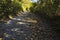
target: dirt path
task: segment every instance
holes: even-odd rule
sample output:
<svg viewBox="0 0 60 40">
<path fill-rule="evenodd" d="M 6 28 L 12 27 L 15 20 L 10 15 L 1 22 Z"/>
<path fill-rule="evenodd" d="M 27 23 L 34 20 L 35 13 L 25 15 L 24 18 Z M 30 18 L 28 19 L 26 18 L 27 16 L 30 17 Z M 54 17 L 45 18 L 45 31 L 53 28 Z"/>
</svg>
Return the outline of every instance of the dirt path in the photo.
<svg viewBox="0 0 60 40">
<path fill-rule="evenodd" d="M 8 22 L 0 25 L 2 28 L 3 29 L 1 34 L 3 34 L 3 40 L 57 40 L 59 39 L 56 39 L 55 34 L 55 32 L 51 30 L 50 26 L 45 22 L 39 19 L 33 14 L 24 14 L 20 16 L 18 16 L 16 17 L 11 20 L 7 21 Z"/>
</svg>

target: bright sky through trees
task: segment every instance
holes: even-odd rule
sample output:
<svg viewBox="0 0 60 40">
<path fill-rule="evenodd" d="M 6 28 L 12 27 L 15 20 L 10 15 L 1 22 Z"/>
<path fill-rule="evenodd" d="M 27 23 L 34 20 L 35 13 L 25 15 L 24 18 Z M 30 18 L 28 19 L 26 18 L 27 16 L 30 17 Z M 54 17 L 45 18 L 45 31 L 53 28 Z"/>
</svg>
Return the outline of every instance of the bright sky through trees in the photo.
<svg viewBox="0 0 60 40">
<path fill-rule="evenodd" d="M 37 0 L 30 0 L 33 2 L 37 2 Z"/>
</svg>

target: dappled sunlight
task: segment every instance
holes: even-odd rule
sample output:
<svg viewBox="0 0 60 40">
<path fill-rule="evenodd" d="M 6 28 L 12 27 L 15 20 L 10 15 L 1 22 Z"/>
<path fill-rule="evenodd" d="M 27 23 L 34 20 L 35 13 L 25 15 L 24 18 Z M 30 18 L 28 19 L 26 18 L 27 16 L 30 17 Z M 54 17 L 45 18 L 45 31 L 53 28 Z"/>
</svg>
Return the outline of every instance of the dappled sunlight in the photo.
<svg viewBox="0 0 60 40">
<path fill-rule="evenodd" d="M 14 17 L 11 15 L 9 15 L 9 18 L 12 19 Z"/>
<path fill-rule="evenodd" d="M 12 36 L 6 33 L 4 33 L 5 38 L 6 37 L 9 37 Z"/>
<path fill-rule="evenodd" d="M 17 31 L 21 28 L 14 28 L 12 29 L 10 30 L 12 31 Z"/>
<path fill-rule="evenodd" d="M 31 20 L 33 19 L 29 20 L 26 20 L 26 22 L 37 23 L 37 20 Z"/>
<path fill-rule="evenodd" d="M 17 22 L 17 24 L 25 24 L 27 23 L 21 22 Z"/>
<path fill-rule="evenodd" d="M 13 20 L 20 20 L 22 19 L 13 18 Z"/>
<path fill-rule="evenodd" d="M 33 19 L 29 17 L 24 18 L 22 15 L 22 17 L 20 16 L 16 18 L 12 18 L 12 20 L 16 20 L 17 21 L 16 24 L 26 24 L 28 25 L 30 23 L 37 23 L 37 20 L 35 19 Z M 10 24 L 11 22 L 11 20 L 7 21 L 7 24 Z M 28 23 L 26 23 L 26 22 L 27 22 Z"/>
<path fill-rule="evenodd" d="M 11 20 L 7 21 L 6 25 L 7 24 L 10 24 Z"/>
<path fill-rule="evenodd" d="M 23 22 L 33 23 L 37 23 L 37 20 L 32 20 L 34 19 L 25 20 L 23 19 L 19 21 L 22 21 L 17 23 L 22 24 L 26 24 Z"/>
<path fill-rule="evenodd" d="M 33 40 L 33 38 L 30 37 L 31 35 L 35 36 L 32 34 L 33 33 L 33 31 L 35 31 L 35 30 L 33 30 L 33 27 L 35 29 L 36 26 L 35 26 L 35 23 L 37 25 L 38 22 L 37 19 L 34 18 L 35 18 L 30 16 L 30 14 L 26 13 L 26 14 L 23 14 L 15 17 L 16 17 L 12 18 L 9 21 L 7 21 L 7 23 L 6 23 L 7 26 L 5 28 L 4 30 L 6 31 L 3 34 L 5 35 L 3 35 L 5 39 L 4 40 L 7 39 L 8 40 L 9 38 L 14 40 L 14 38 L 20 40 L 20 39 L 25 40 L 26 39 L 26 40 L 29 40 L 30 39 L 30 40 Z M 23 36 L 24 36 L 24 39 L 23 39 Z M 21 35 L 21 38 L 20 38 Z M 19 37 L 17 38 L 17 37 Z M 15 37 L 16 37 L 16 38 Z M 29 38 L 28 38 L 29 37 Z M 18 39 L 19 38 L 19 39 Z"/>
</svg>

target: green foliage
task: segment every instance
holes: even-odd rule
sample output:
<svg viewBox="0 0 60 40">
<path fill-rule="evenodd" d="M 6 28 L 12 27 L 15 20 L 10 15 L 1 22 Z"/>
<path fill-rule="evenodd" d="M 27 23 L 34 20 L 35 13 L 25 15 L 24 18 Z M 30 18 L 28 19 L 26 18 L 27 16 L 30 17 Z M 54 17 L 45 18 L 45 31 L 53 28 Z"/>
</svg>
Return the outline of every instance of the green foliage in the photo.
<svg viewBox="0 0 60 40">
<path fill-rule="evenodd" d="M 0 0 L 0 19 L 5 18 L 9 18 L 9 15 L 17 15 L 15 14 L 22 10 L 21 4 L 20 4 L 18 0 L 17 1 L 15 0 Z"/>
<path fill-rule="evenodd" d="M 40 0 L 36 3 L 33 3 L 33 7 L 31 7 L 31 12 L 35 13 L 36 14 L 41 16 L 41 14 L 44 14 L 50 17 L 53 17 L 58 15 L 59 14 L 60 14 L 59 10 L 60 12 L 60 0 Z M 33 11 L 33 9 L 34 9 L 34 10 Z"/>
<path fill-rule="evenodd" d="M 24 11 L 26 11 L 26 9 L 29 10 L 29 9 L 32 5 L 31 6 L 31 1 L 29 0 L 21 0 L 22 5 L 21 3 L 23 10 Z"/>
</svg>

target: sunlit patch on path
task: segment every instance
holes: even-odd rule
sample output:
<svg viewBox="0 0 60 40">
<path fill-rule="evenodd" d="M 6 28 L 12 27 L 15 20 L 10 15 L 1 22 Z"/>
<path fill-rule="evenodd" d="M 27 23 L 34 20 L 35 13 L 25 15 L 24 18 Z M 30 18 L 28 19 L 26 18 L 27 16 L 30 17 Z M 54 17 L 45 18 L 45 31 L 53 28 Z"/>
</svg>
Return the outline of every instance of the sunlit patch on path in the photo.
<svg viewBox="0 0 60 40">
<path fill-rule="evenodd" d="M 2 40 L 2 38 L 0 38 L 0 40 Z"/>
</svg>

